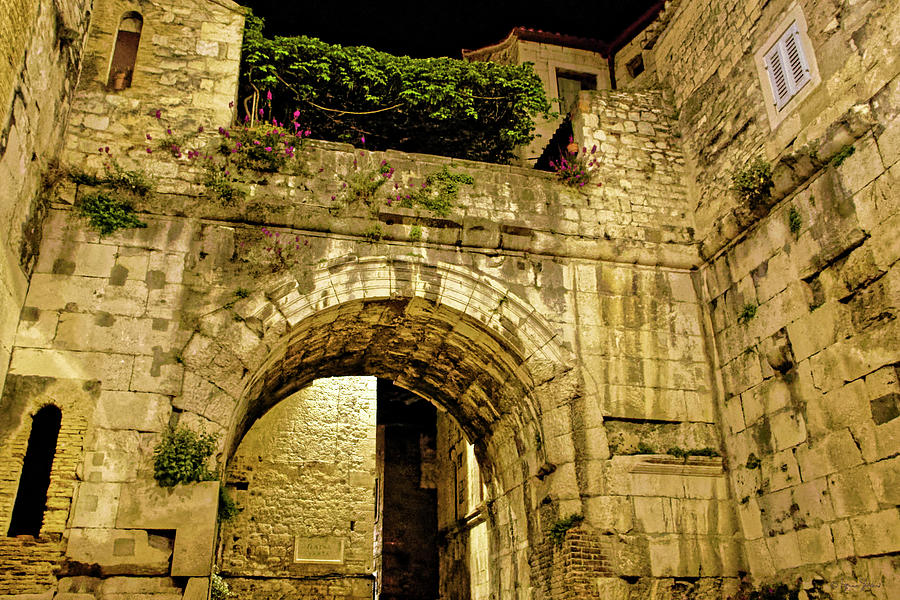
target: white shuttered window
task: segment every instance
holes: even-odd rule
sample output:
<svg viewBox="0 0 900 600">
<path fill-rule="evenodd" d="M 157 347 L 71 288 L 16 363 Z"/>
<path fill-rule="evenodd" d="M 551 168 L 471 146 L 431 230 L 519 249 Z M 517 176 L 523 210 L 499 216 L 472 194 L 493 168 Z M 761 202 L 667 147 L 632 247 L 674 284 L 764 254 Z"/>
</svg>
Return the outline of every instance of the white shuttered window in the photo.
<svg viewBox="0 0 900 600">
<path fill-rule="evenodd" d="M 795 21 L 770 49 L 765 53 L 764 62 L 771 86 L 773 99 L 777 110 L 785 106 L 811 79 L 810 67 L 804 53 L 799 30 Z"/>
</svg>

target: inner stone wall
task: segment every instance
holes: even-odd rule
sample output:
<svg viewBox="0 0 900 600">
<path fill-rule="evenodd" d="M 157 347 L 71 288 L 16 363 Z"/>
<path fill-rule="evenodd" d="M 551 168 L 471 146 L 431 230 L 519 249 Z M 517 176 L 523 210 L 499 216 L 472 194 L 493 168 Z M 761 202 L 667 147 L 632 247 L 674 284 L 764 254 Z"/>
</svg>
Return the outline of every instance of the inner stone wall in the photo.
<svg viewBox="0 0 900 600">
<path fill-rule="evenodd" d="M 277 405 L 252 426 L 232 458 L 226 472 L 227 489 L 242 511 L 231 521 L 224 523 L 220 532 L 220 571 L 235 593 L 260 598 L 280 598 L 285 592 L 323 598 L 370 599 L 374 582 L 372 573 L 375 508 L 375 437 L 376 379 L 369 376 L 321 379 Z M 321 550 L 310 546 L 317 541 L 330 544 Z"/>
</svg>

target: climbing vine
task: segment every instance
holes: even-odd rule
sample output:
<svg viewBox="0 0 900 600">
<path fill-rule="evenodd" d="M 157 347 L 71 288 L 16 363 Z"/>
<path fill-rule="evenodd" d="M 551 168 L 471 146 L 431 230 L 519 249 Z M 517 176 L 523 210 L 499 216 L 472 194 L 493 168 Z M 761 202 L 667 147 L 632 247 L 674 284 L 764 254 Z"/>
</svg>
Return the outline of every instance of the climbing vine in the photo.
<svg viewBox="0 0 900 600">
<path fill-rule="evenodd" d="M 550 107 L 541 82 L 531 65 L 503 65 L 491 62 L 469 62 L 448 58 L 415 58 L 395 56 L 366 47 L 343 47 L 305 36 L 267 38 L 263 33 L 263 20 L 250 14 L 246 20 L 242 50 L 242 95 L 256 99 L 256 104 L 245 103 L 246 112 L 255 111 L 263 92 L 277 119 L 287 121 L 294 112 L 315 131 L 318 138 L 334 141 L 353 142 L 365 135 L 370 150 L 394 149 L 492 162 L 506 162 L 513 157 L 517 147 L 533 139 L 534 115 L 549 113 Z M 274 94 L 275 101 L 268 98 L 268 92 Z"/>
</svg>

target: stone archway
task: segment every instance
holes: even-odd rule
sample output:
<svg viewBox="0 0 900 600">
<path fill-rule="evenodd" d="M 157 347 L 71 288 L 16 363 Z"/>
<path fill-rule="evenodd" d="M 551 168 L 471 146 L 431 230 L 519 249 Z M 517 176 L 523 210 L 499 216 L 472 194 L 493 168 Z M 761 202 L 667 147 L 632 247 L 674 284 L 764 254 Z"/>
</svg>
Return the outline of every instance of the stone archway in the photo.
<svg viewBox="0 0 900 600">
<path fill-rule="evenodd" d="M 243 376 L 243 392 L 232 411 L 226 435 L 226 457 L 231 455 L 250 426 L 272 406 L 317 378 L 340 375 L 372 375 L 388 379 L 448 410 L 474 444 L 489 490 L 488 499 L 495 593 L 502 598 L 528 597 L 542 585 L 533 580 L 531 552 L 540 534 L 536 508 L 547 495 L 552 481 L 542 479 L 551 468 L 547 456 L 541 415 L 554 408 L 554 378 L 571 369 L 568 353 L 555 339 L 554 331 L 535 310 L 491 280 L 456 266 L 424 264 L 403 258 L 352 258 L 337 261 L 315 271 L 310 285 L 287 273 L 260 283 L 260 288 L 231 307 L 235 317 L 217 320 L 225 327 L 217 332 L 221 340 L 229 339 L 228 322 L 258 328 L 271 349 L 255 370 Z M 189 353 L 185 360 L 189 369 L 194 361 Z"/>
</svg>

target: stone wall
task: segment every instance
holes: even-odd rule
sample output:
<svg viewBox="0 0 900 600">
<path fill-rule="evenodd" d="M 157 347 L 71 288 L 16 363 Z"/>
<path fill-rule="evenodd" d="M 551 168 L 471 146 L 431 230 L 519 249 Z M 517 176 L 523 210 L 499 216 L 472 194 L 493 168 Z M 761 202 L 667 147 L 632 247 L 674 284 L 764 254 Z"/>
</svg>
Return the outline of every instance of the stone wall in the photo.
<svg viewBox="0 0 900 600">
<path fill-rule="evenodd" d="M 83 39 L 88 25 L 87 3 L 82 0 L 63 0 L 59 2 L 4 0 L 0 6 L 0 14 L 5 15 L 0 24 L 0 220 L 3 224 L 0 263 L 0 381 L 5 377 L 18 319 L 40 238 L 40 227 L 47 199 L 43 196 L 44 186 L 58 176 L 55 165 L 69 113 L 72 92 L 78 77 Z"/>
<path fill-rule="evenodd" d="M 647 75 L 671 91 L 687 161 L 696 180 L 689 193 L 697 208 L 697 229 L 704 261 L 695 279 L 711 317 L 706 326 L 715 339 L 715 363 L 722 382 L 720 409 L 730 472 L 751 574 L 758 581 L 823 580 L 834 597 L 854 597 L 865 589 L 874 597 L 887 598 L 898 585 L 896 563 L 900 534 L 895 489 L 898 475 L 896 410 L 898 347 L 896 342 L 897 204 L 898 61 L 895 49 L 900 31 L 891 2 L 837 3 L 810 0 L 799 2 L 674 2 L 640 44 L 653 72 Z M 754 57 L 789 14 L 803 13 L 818 73 L 808 92 L 772 119 Z M 731 176 L 758 155 L 773 164 L 774 188 L 761 206 L 747 206 L 731 188 Z"/>
<path fill-rule="evenodd" d="M 220 534 L 221 553 L 220 572 L 236 590 L 252 584 L 256 599 L 283 587 L 324 598 L 371 598 L 374 513 L 376 380 L 372 378 L 345 377 L 319 380 L 275 406 L 249 430 L 229 464 L 226 476 L 227 488 L 241 511 L 234 519 L 223 524 Z M 309 552 L 307 537 L 343 544 L 341 552 L 319 557 Z M 339 594 L 336 590 L 348 590 L 353 593 Z M 318 559 L 338 562 L 315 563 Z M 328 593 L 318 588 L 328 586 Z M 324 575 L 329 583 L 320 582 Z"/>
<path fill-rule="evenodd" d="M 227 126 L 232 121 L 237 97 L 237 83 L 243 23 L 243 9 L 230 0 L 215 1 L 194 0 L 186 4 L 170 1 L 143 3 L 130 0 L 105 0 L 95 4 L 84 53 L 84 61 L 71 120 L 67 130 L 66 163 L 78 165 L 86 163 L 99 170 L 106 159 L 97 148 L 109 148 L 112 157 L 117 159 L 129 151 L 145 152 L 147 145 L 155 149 L 170 128 L 176 137 L 196 131 L 199 126 Z M 131 11 L 141 14 L 143 22 L 131 86 L 123 90 L 113 90 L 108 85 L 111 56 L 122 16 Z M 159 122 L 153 117 L 158 109 L 162 115 Z"/>
</svg>

